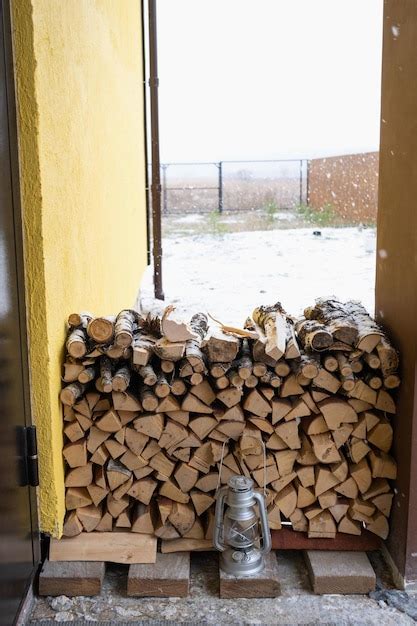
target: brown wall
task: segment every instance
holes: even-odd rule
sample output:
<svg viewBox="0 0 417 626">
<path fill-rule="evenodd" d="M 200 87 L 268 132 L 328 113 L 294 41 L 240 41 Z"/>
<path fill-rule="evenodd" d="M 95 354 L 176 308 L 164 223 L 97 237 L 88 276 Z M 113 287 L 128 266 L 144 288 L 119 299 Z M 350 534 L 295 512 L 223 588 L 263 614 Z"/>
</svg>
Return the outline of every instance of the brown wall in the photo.
<svg viewBox="0 0 417 626">
<path fill-rule="evenodd" d="M 375 222 L 377 214 L 378 186 L 378 170 L 379 152 L 372 152 L 352 155 L 348 155 L 310 160 L 308 167 L 308 205 L 316 209 L 320 209 L 329 204 L 338 215 L 348 222 L 359 223 Z"/>
<path fill-rule="evenodd" d="M 400 351 L 402 363 L 402 383 L 399 394 L 397 415 L 394 421 L 394 448 L 398 464 L 397 494 L 394 501 L 388 545 L 391 554 L 406 582 L 417 581 L 417 209 L 417 73 L 416 52 L 417 30 L 417 2 L 410 0 L 385 0 L 382 88 L 381 137 L 379 203 L 377 237 L 376 312 L 379 321 L 385 325 Z"/>
</svg>

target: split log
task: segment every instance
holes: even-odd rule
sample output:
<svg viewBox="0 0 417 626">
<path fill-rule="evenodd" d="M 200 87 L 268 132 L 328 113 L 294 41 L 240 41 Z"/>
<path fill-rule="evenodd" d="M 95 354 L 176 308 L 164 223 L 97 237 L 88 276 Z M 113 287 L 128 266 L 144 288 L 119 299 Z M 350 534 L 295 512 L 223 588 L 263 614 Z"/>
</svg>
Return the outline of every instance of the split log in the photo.
<svg viewBox="0 0 417 626">
<path fill-rule="evenodd" d="M 266 354 L 276 361 L 277 361 L 285 354 L 287 337 L 287 324 L 284 310 L 279 302 L 274 305 L 258 307 L 252 312 L 252 317 L 255 323 L 261 328 L 264 333 L 266 338 L 265 349 Z"/>
<path fill-rule="evenodd" d="M 230 334 L 227 334 L 217 329 L 211 328 L 202 342 L 201 346 L 207 355 L 209 362 L 216 363 L 231 363 L 236 357 L 239 350 L 240 342 L 236 337 Z"/>
<path fill-rule="evenodd" d="M 175 309 L 174 305 L 168 305 L 165 309 L 161 319 L 161 332 L 166 337 L 169 342 L 184 342 L 188 340 L 193 339 L 195 335 L 186 323 L 172 318 L 172 314 Z"/>
<path fill-rule="evenodd" d="M 395 403 L 388 390 L 398 383 L 398 356 L 384 337 L 368 352 L 374 328 L 365 323 L 367 341 L 354 347 L 329 334 L 329 326 L 315 319 L 299 321 L 296 329 L 279 305 L 262 309 L 265 318 L 258 317 L 258 339 L 252 325 L 250 336 L 217 330 L 207 335 L 207 319 L 200 313 L 189 324 L 195 338 L 174 342 L 162 336 L 159 318 L 145 322 L 138 314 L 124 311 L 117 316 L 111 344 L 98 343 L 84 335 L 88 352 L 82 360 L 67 356 L 62 394 L 64 413 L 66 505 L 65 534 L 74 536 L 84 530 L 109 531 L 120 528 L 156 535 L 164 539 L 164 545 L 171 541 L 200 541 L 210 534 L 213 523 L 214 494 L 219 483 L 223 485 L 234 475 L 251 476 L 259 488 L 267 487 L 268 514 L 272 527 L 280 529 L 282 516 L 292 524 L 293 530 L 309 533 L 311 537 L 334 536 L 336 525 L 339 532 L 357 535 L 364 523 L 375 534 L 385 535 L 393 495 L 388 481 L 396 476 L 396 464 L 390 455 L 393 430 L 387 415 L 395 412 Z M 279 359 L 264 351 L 271 338 L 284 349 Z M 327 340 L 332 341 L 322 355 L 312 351 L 316 340 Z M 359 310 L 349 304 L 336 321 L 346 322 L 346 311 Z M 93 318 L 87 319 L 76 329 L 83 331 Z M 353 316 L 359 337 L 361 320 Z M 130 331 L 121 329 L 126 316 Z M 263 442 L 266 448 L 265 469 Z M 160 348 L 168 350 L 162 357 Z"/>
<path fill-rule="evenodd" d="M 133 363 L 139 366 L 143 366 L 148 364 L 153 352 L 153 350 L 155 343 L 155 338 L 141 334 L 137 334 L 134 338 L 133 345 Z"/>
</svg>

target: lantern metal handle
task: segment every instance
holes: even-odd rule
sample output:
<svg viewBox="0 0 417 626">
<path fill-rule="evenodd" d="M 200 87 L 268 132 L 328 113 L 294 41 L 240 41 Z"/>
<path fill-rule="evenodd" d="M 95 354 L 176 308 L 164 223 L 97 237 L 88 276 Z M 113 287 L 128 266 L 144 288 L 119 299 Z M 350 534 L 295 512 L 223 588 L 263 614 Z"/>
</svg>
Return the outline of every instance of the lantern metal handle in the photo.
<svg viewBox="0 0 417 626">
<path fill-rule="evenodd" d="M 254 499 L 258 502 L 258 508 L 259 512 L 262 531 L 262 547 L 261 551 L 263 555 L 265 555 L 270 552 L 272 546 L 270 529 L 269 526 L 267 516 L 265 500 L 262 494 L 258 492 L 254 491 L 253 495 Z"/>
<path fill-rule="evenodd" d="M 223 523 L 223 514 L 225 498 L 229 487 L 225 486 L 218 490 L 218 493 L 216 501 L 215 514 L 215 526 L 213 536 L 213 543 L 215 548 L 222 552 L 227 548 L 221 542 Z"/>
</svg>

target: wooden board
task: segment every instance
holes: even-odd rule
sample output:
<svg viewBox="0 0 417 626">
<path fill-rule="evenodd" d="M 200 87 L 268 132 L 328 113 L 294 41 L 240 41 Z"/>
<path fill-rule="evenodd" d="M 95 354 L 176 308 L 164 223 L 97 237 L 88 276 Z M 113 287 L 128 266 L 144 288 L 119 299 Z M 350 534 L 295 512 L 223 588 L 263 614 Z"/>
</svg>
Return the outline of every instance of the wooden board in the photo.
<svg viewBox="0 0 417 626">
<path fill-rule="evenodd" d="M 63 595 L 70 596 L 92 596 L 100 594 L 105 571 L 105 563 L 95 561 L 89 562 L 69 561 L 60 561 L 52 562 L 47 560 L 43 563 L 39 578 L 39 595 L 44 596 L 58 596 Z"/>
<path fill-rule="evenodd" d="M 237 577 L 225 573 L 219 567 L 220 587 L 220 597 L 229 599 L 234 598 L 268 598 L 280 596 L 281 590 L 281 586 L 279 580 L 277 558 L 274 551 L 265 556 L 265 567 L 263 571 L 258 574 L 247 577 Z"/>
<path fill-rule="evenodd" d="M 189 589 L 190 567 L 190 556 L 189 552 L 174 554 L 164 554 L 158 553 L 155 564 L 138 564 L 130 565 L 129 569 L 127 587 L 127 595 L 139 597 L 187 597 Z"/>
<path fill-rule="evenodd" d="M 319 594 L 367 594 L 375 590 L 376 582 L 376 576 L 371 564 L 365 552 L 357 551 L 347 554 L 337 551 L 306 551 L 304 555 L 311 583 L 314 593 Z"/>
<path fill-rule="evenodd" d="M 161 552 L 167 554 L 165 553 L 170 553 L 194 551 L 213 551 L 214 549 L 213 545 L 211 540 L 201 539 L 190 539 L 178 538 L 180 539 L 168 540 L 163 540 L 161 543 Z"/>
<path fill-rule="evenodd" d="M 144 534 L 125 532 L 116 532 L 100 532 L 82 533 L 73 538 L 51 539 L 49 561 L 99 561 L 129 564 L 140 563 L 155 563 L 156 559 L 157 540 L 154 536 Z"/>
<path fill-rule="evenodd" d="M 336 533 L 335 539 L 325 538 L 308 538 L 307 534 L 303 532 L 295 532 L 290 528 L 283 527 L 280 531 L 271 531 L 272 543 L 273 549 L 286 550 L 322 550 L 345 551 L 367 551 L 376 550 L 381 547 L 381 539 L 372 533 L 363 529 L 361 535 L 355 536 L 342 533 Z"/>
</svg>

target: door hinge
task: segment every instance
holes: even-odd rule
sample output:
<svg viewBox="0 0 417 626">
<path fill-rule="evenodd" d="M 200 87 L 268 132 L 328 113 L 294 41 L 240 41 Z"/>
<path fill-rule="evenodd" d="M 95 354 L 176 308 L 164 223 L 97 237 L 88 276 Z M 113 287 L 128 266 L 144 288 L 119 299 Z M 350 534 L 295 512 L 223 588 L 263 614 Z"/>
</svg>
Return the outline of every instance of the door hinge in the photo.
<svg viewBox="0 0 417 626">
<path fill-rule="evenodd" d="M 39 486 L 38 456 L 37 451 L 37 445 L 36 426 L 28 426 L 22 428 L 20 434 L 20 439 L 21 453 L 20 457 L 21 463 L 21 486 Z"/>
</svg>

